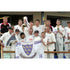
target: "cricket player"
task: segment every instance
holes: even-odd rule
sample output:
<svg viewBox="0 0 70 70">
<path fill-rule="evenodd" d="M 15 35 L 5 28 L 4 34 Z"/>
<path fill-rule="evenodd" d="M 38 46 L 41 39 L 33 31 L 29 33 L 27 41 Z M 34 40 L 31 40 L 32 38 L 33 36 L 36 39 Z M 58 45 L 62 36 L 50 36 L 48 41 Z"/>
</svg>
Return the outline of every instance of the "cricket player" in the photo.
<svg viewBox="0 0 70 70">
<path fill-rule="evenodd" d="M 23 31 L 22 33 L 21 31 L 20 36 L 20 40 L 18 41 L 23 42 L 27 41 L 26 40 L 26 37 Z"/>
<path fill-rule="evenodd" d="M 33 33 L 33 29 L 31 28 L 29 28 L 28 33 L 28 35 L 26 35 L 26 40 L 29 42 L 33 41 L 34 36 Z"/>
<path fill-rule="evenodd" d="M 50 51 L 54 51 L 55 49 L 55 45 L 56 41 L 54 33 L 50 31 L 51 28 L 50 27 L 46 27 L 46 31 L 47 31 L 45 35 L 47 39 L 47 50 Z M 54 54 L 53 53 L 49 53 L 48 56 L 50 58 L 54 58 Z"/>
<path fill-rule="evenodd" d="M 17 29 L 19 29 L 20 32 L 22 32 L 22 20 L 20 18 L 18 21 L 18 25 L 15 25 L 14 27 L 14 31 Z"/>
<path fill-rule="evenodd" d="M 34 33 L 34 41 L 38 41 L 41 42 L 41 37 L 39 35 L 39 31 L 37 29 Z"/>
<path fill-rule="evenodd" d="M 10 25 L 12 24 L 8 23 L 8 17 L 4 16 L 6 17 L 3 17 L 3 21 L 0 25 L 0 29 L 1 33 L 0 32 L 1 35 L 6 32 L 8 32 L 8 28 L 12 26 Z"/>
<path fill-rule="evenodd" d="M 68 27 L 65 27 L 65 51 L 70 51 L 70 21 L 67 22 Z M 70 58 L 70 53 L 65 53 L 65 57 L 67 58 Z"/>
<path fill-rule="evenodd" d="M 29 29 L 32 28 L 34 33 L 33 24 L 35 24 L 31 21 L 30 20 L 29 27 L 25 27 L 24 30 L 25 35 L 28 36 L 29 34 Z"/>
<path fill-rule="evenodd" d="M 60 20 L 57 19 L 56 24 L 57 24 L 55 28 L 55 31 L 54 31 L 56 35 L 56 51 L 63 51 L 63 42 L 64 32 L 64 28 L 59 24 L 61 24 Z M 63 53 L 59 53 L 58 56 L 58 58 L 63 58 Z"/>
<path fill-rule="evenodd" d="M 52 26 L 51 25 L 51 21 L 49 20 L 47 20 L 44 25 L 44 28 L 48 26 L 52 29 L 49 30 L 54 31 L 54 27 Z"/>
<path fill-rule="evenodd" d="M 22 47 L 22 43 L 26 42 L 26 40 L 24 32 L 21 32 L 20 35 L 20 39 L 18 43 L 17 41 L 15 46 L 16 48 L 15 53 L 15 57 L 18 58 L 23 58 L 20 54 L 24 51 Z M 23 52 L 23 54 L 24 54 L 24 53 Z"/>
<path fill-rule="evenodd" d="M 16 28 L 15 33 L 13 33 L 13 34 L 9 39 L 7 42 L 7 46 L 9 46 L 11 51 L 15 51 L 16 50 L 16 46 L 15 46 L 18 41 L 19 43 L 20 37 L 20 32 L 18 28 L 17 30 Z M 11 53 L 11 58 L 15 58 L 15 53 Z"/>
<path fill-rule="evenodd" d="M 44 29 L 43 25 L 40 25 L 40 20 L 38 19 L 37 18 L 35 24 L 37 25 L 33 26 L 33 30 L 35 31 L 38 30 L 39 32 L 40 37 L 41 36 L 41 32 L 45 31 L 44 30 L 43 27 Z"/>
<path fill-rule="evenodd" d="M 9 39 L 7 42 L 7 47 L 9 45 L 15 50 L 14 48 L 15 48 L 15 44 L 17 42 L 19 42 L 20 38 L 20 32 L 18 28 L 17 30 L 16 28 L 15 33 L 13 33 L 13 34 Z M 10 44 L 11 44 L 12 45 L 10 45 Z M 14 46 L 14 47 L 13 47 L 13 46 Z"/>
<path fill-rule="evenodd" d="M 35 49 L 40 48 L 42 50 L 41 54 L 43 58 L 45 57 L 44 52 L 44 50 L 42 46 L 41 37 L 39 35 L 39 31 L 37 29 L 34 33 L 34 40 L 33 41 L 36 46 L 35 47 Z M 36 45 L 36 44 L 37 44 L 38 45 Z"/>
<path fill-rule="evenodd" d="M 8 32 L 4 33 L 0 38 L 0 41 L 1 45 L 4 45 L 3 50 L 4 51 L 11 49 L 9 48 L 11 47 L 7 47 L 7 43 L 9 39 L 13 34 L 13 29 L 14 28 L 10 27 L 8 28 Z M 3 54 L 4 58 L 10 58 L 12 56 L 8 53 L 5 53 Z M 3 42 L 3 43 L 2 44 L 2 42 Z"/>
<path fill-rule="evenodd" d="M 19 29 L 16 29 L 15 32 L 16 41 L 18 41 L 19 43 L 20 37 L 20 33 Z"/>
<path fill-rule="evenodd" d="M 43 32 L 41 33 L 41 37 L 42 39 L 41 40 L 43 49 L 45 50 L 43 51 L 47 51 L 47 37 L 45 37 L 45 33 Z M 44 53 L 45 57 L 46 59 L 47 57 L 47 53 Z"/>
</svg>

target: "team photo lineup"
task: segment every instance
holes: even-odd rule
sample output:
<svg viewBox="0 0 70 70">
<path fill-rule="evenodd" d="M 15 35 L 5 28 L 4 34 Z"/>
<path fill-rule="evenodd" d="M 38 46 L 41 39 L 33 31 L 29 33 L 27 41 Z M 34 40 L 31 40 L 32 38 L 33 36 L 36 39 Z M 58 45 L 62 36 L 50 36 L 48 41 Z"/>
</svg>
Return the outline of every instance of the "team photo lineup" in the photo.
<svg viewBox="0 0 70 70">
<path fill-rule="evenodd" d="M 43 23 L 45 24 L 41 24 L 40 20 L 37 18 L 34 23 L 34 21 L 30 21 L 29 23 L 28 19 L 29 20 L 27 16 L 25 16 L 21 19 L 17 20 L 17 22 L 18 20 L 17 25 L 13 25 L 13 24 L 8 22 L 8 17 L 6 16 L 3 17 L 3 21 L 4 22 L 0 23 L 0 43 L 1 51 L 1 56 L 4 58 L 13 58 L 17 59 L 21 58 L 23 59 L 27 58 L 25 59 L 41 58 L 47 58 L 45 59 L 52 58 L 70 58 L 70 53 L 62 53 L 63 52 L 70 52 L 70 21 L 67 21 L 67 26 L 65 27 L 61 24 L 61 20 L 59 19 L 57 19 L 55 23 L 56 23 L 56 26 L 55 27 L 51 25 L 51 20 L 48 19 L 48 20 L 45 19 L 46 17 L 43 18 Z M 2 53 L 4 51 L 14 51 L 14 53 Z M 61 53 L 57 53 L 54 51 L 60 52 L 61 52 Z M 48 52 L 52 52 L 53 53 L 48 53 Z"/>
</svg>

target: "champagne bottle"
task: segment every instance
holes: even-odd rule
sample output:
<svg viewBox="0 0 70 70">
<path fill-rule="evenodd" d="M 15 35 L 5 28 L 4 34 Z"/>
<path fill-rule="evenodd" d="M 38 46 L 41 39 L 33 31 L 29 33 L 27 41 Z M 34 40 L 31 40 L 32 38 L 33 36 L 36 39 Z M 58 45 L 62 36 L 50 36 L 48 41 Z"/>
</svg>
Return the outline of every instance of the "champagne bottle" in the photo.
<svg viewBox="0 0 70 70">
<path fill-rule="evenodd" d="M 59 28 L 56 29 L 59 30 Z"/>
</svg>

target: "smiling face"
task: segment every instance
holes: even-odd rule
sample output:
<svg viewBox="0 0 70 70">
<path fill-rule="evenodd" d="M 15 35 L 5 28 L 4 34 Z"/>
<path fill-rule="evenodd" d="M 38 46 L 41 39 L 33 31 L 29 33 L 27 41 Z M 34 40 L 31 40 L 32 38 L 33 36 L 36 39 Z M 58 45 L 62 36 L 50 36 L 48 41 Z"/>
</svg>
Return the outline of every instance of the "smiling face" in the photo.
<svg viewBox="0 0 70 70">
<path fill-rule="evenodd" d="M 45 37 L 45 33 L 43 31 L 41 34 L 41 37 L 45 38 L 43 37 Z"/>
<path fill-rule="evenodd" d="M 18 34 L 17 35 L 21 32 L 18 31 L 14 33 Z"/>
<path fill-rule="evenodd" d="M 30 28 L 34 27 L 33 26 L 33 22 L 30 22 Z"/>
<path fill-rule="evenodd" d="M 46 27 L 46 32 L 49 32 L 50 31 L 50 27 Z"/>
<path fill-rule="evenodd" d="M 56 22 L 57 25 L 60 25 L 61 23 L 58 19 Z"/>
<path fill-rule="evenodd" d="M 23 40 L 25 37 L 25 35 L 22 34 L 21 37 Z"/>
<path fill-rule="evenodd" d="M 14 32 L 14 30 L 12 29 L 10 29 L 8 30 L 10 34 Z"/>
<path fill-rule="evenodd" d="M 39 18 L 38 20 L 37 18 L 35 22 L 36 26 L 39 26 L 40 22 Z"/>
<path fill-rule="evenodd" d="M 50 26 L 51 23 L 50 20 L 47 20 L 46 23 L 47 26 Z"/>
<path fill-rule="evenodd" d="M 38 36 L 39 33 L 34 33 L 35 36 Z"/>
<path fill-rule="evenodd" d="M 18 23 L 20 27 L 22 24 L 22 20 L 19 20 Z"/>
<path fill-rule="evenodd" d="M 40 24 L 39 21 L 36 21 L 36 25 L 39 25 Z"/>
<path fill-rule="evenodd" d="M 39 35 L 39 33 L 34 33 L 35 37 Z"/>
<path fill-rule="evenodd" d="M 29 30 L 29 31 L 30 36 L 33 32 L 33 29 L 31 27 Z"/>
<path fill-rule="evenodd" d="M 8 22 L 8 18 L 7 17 L 3 17 L 3 22 L 6 23 Z"/>
</svg>

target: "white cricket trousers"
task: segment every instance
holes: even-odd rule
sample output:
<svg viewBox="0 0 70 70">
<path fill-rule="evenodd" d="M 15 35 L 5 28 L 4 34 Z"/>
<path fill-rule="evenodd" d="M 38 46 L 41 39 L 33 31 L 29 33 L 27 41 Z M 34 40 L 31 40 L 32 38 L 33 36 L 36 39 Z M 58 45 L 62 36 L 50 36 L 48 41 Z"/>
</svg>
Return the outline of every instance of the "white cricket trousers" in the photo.
<svg viewBox="0 0 70 70">
<path fill-rule="evenodd" d="M 54 57 L 54 53 L 47 53 L 47 58 L 52 58 L 53 60 Z M 50 49 L 47 50 L 49 51 L 54 51 L 52 48 Z"/>
<path fill-rule="evenodd" d="M 65 51 L 68 52 L 70 49 L 70 44 L 65 44 Z M 70 53 L 66 53 L 65 52 L 65 57 L 68 58 L 70 58 Z"/>
<path fill-rule="evenodd" d="M 56 43 L 56 51 L 63 51 L 63 38 L 57 38 Z M 63 53 L 57 53 L 58 57 L 59 58 L 63 58 Z"/>
</svg>

